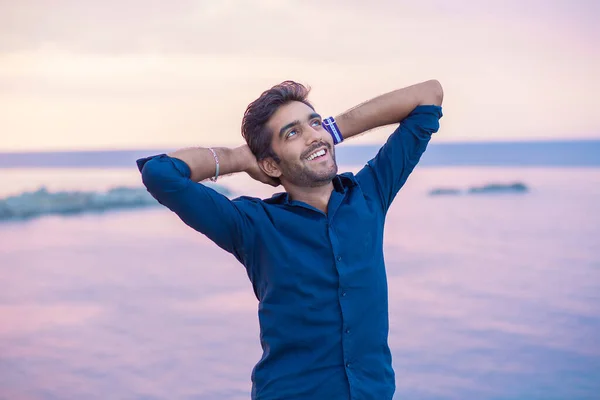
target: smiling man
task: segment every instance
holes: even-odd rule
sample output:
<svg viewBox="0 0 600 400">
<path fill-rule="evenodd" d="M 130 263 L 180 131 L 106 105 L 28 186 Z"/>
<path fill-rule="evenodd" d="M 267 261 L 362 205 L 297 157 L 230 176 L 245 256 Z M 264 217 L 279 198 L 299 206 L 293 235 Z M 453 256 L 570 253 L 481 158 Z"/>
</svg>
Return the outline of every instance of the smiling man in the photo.
<svg viewBox="0 0 600 400">
<path fill-rule="evenodd" d="M 245 268 L 259 302 L 258 311 L 263 356 L 252 371 L 252 398 L 261 400 L 284 399 L 392 399 L 395 389 L 395 380 L 388 340 L 388 297 L 383 251 L 383 236 L 385 216 L 394 198 L 420 159 L 433 133 L 439 129 L 443 92 L 439 82 L 432 80 L 387 93 L 366 102 L 334 118 L 322 119 L 307 99 L 308 90 L 298 83 L 286 81 L 266 91 L 246 109 L 242 125 L 242 134 L 248 144 L 237 148 L 189 148 L 141 159 L 137 163 L 148 191 L 192 228 L 204 234 L 220 247 L 234 255 Z M 346 139 L 374 128 L 390 124 L 400 124 L 375 156 L 356 174 L 338 172 L 334 146 Z M 285 191 L 267 199 L 242 197 L 231 200 L 199 182 L 235 172 L 245 172 L 255 179 L 274 186 L 282 185 Z"/>
</svg>

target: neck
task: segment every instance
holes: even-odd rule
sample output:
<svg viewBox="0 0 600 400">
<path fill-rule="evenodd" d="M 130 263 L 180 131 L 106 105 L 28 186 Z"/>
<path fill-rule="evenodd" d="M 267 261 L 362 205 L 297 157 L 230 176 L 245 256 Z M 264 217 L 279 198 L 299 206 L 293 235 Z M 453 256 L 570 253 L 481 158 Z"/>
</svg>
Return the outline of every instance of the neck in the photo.
<svg viewBox="0 0 600 400">
<path fill-rule="evenodd" d="M 299 187 L 289 183 L 282 184 L 292 200 L 303 202 L 312 206 L 326 214 L 327 214 L 327 207 L 334 187 L 331 181 L 321 186 L 313 187 Z"/>
</svg>

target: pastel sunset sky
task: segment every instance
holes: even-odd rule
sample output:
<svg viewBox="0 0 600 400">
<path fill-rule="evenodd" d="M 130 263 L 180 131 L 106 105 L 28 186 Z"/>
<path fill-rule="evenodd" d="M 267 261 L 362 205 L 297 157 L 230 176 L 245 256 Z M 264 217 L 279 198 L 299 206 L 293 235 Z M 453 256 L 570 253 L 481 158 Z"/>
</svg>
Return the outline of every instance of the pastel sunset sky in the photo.
<svg viewBox="0 0 600 400">
<path fill-rule="evenodd" d="M 445 89 L 444 117 L 438 141 L 600 138 L 600 114 L 596 104 L 600 91 L 600 2 L 596 0 L 421 0 L 417 1 L 379 0 L 364 1 L 354 0 L 119 0 L 91 1 L 69 0 L 0 1 L 0 151 L 144 148 L 167 148 L 196 145 L 241 145 L 240 124 L 244 108 L 264 90 L 287 78 L 311 85 L 311 100 L 323 115 L 334 115 L 383 92 L 432 78 L 440 79 Z M 381 143 L 390 131 L 382 130 L 354 139 L 352 143 Z"/>
</svg>

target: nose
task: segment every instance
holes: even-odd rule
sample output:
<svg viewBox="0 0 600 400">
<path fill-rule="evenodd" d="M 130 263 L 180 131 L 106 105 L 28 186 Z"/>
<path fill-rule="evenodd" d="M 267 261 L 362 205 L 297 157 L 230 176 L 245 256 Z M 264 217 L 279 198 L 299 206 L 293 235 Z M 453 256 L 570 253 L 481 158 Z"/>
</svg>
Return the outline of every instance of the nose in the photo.
<svg viewBox="0 0 600 400">
<path fill-rule="evenodd" d="M 306 145 L 310 145 L 316 142 L 322 141 L 322 139 L 321 132 L 309 123 L 308 125 L 305 129 L 306 134 L 304 135 L 306 140 Z"/>
</svg>

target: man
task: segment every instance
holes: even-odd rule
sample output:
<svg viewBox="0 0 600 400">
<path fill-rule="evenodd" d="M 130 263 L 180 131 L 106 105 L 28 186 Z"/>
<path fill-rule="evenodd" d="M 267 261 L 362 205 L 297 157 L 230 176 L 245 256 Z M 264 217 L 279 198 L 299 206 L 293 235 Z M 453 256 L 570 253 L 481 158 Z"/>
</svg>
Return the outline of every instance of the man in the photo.
<svg viewBox="0 0 600 400">
<path fill-rule="evenodd" d="M 252 373 L 252 398 L 261 400 L 282 399 L 391 399 L 395 390 L 395 380 L 388 341 L 388 297 L 383 252 L 384 219 L 391 203 L 424 152 L 432 134 L 438 130 L 443 92 L 439 82 L 432 80 L 388 93 L 366 102 L 335 118 L 322 119 L 307 100 L 308 90 L 296 82 L 286 81 L 266 91 L 246 109 L 241 131 L 248 145 L 236 148 L 189 148 L 138 160 L 138 166 L 147 189 L 158 201 L 177 214 L 187 225 L 204 234 L 222 248 L 231 253 L 244 265 L 259 303 L 260 336 L 263 354 Z M 340 141 L 377 127 L 395 123 L 401 123 L 374 158 L 355 175 L 351 173 L 338 174 L 334 146 Z M 264 200 L 248 196 L 231 200 L 198 182 L 223 175 L 243 171 L 262 182 L 276 186 L 281 184 L 286 191 Z"/>
</svg>

